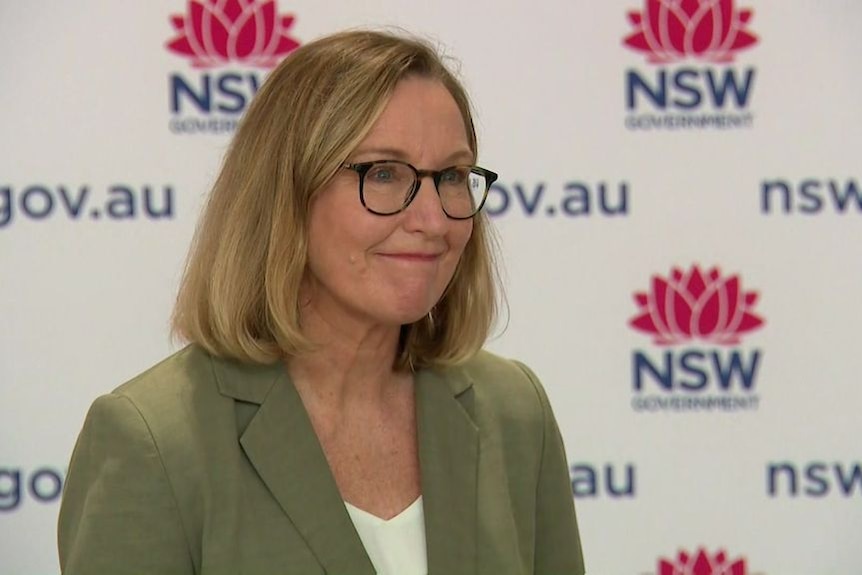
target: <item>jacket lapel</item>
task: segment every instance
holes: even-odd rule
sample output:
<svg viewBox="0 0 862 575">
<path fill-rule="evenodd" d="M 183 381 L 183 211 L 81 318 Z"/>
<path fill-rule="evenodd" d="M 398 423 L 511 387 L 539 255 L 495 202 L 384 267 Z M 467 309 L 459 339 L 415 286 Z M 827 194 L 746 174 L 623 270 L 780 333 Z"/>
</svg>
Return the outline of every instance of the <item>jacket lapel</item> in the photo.
<svg viewBox="0 0 862 575">
<path fill-rule="evenodd" d="M 374 575 L 374 570 L 341 499 L 340 495 L 310 421 L 299 396 L 282 365 L 252 367 L 215 360 L 221 393 L 242 401 L 261 405 L 240 437 L 242 448 L 267 487 L 328 574 Z"/>
<path fill-rule="evenodd" d="M 349 517 L 300 397 L 282 365 L 260 366 L 243 365 L 213 358 L 214 368 L 220 392 L 239 401 L 260 405 L 240 437 L 241 446 L 259 475 L 326 571 L 331 574 L 374 575 L 375 571 Z M 417 423 L 429 574 L 475 573 L 477 569 L 477 496 L 479 433 L 472 419 L 472 380 L 457 370 L 442 372 L 423 370 L 415 374 Z"/>
<path fill-rule="evenodd" d="M 427 370 L 416 373 L 416 402 L 422 489 L 425 518 L 429 575 L 447 575 L 453 573 L 475 573 L 477 569 L 477 494 L 479 439 L 478 430 L 470 416 L 472 409 L 472 382 L 460 372 L 453 370 L 445 374 Z"/>
</svg>

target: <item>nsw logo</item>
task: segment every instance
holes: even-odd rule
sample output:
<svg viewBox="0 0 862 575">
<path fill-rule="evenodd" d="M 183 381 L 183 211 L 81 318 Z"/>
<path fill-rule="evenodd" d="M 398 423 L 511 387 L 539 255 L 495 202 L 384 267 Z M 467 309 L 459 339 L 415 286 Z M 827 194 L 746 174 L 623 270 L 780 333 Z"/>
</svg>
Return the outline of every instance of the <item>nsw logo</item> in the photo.
<svg viewBox="0 0 862 575">
<path fill-rule="evenodd" d="M 714 553 L 711 553 L 702 546 L 692 553 L 680 550 L 675 558 L 659 558 L 655 572 L 644 573 L 643 575 L 766 575 L 762 573 L 755 573 L 748 570 L 746 559 L 742 557 L 731 559 L 728 553 L 724 550 L 719 550 Z"/>
<path fill-rule="evenodd" d="M 625 76 L 626 126 L 630 129 L 727 129 L 752 127 L 754 115 L 749 109 L 757 72 L 754 68 L 733 66 L 737 53 L 757 44 L 759 38 L 748 28 L 754 11 L 748 9 L 735 9 L 733 0 L 645 0 L 643 12 L 630 11 L 628 17 L 633 29 L 623 40 L 624 46 L 646 56 L 646 61 L 654 67 L 649 71 L 628 69 Z"/>
<path fill-rule="evenodd" d="M 686 411 L 709 410 L 735 411 L 758 408 L 759 398 L 754 392 L 757 374 L 764 353 L 760 350 L 749 350 L 741 347 L 743 337 L 763 326 L 764 320 L 753 310 L 759 298 L 757 292 L 744 290 L 739 275 L 722 275 L 717 267 L 703 271 L 695 263 L 686 272 L 675 267 L 668 277 L 654 276 L 648 291 L 635 292 L 634 298 L 639 310 L 628 324 L 635 330 L 650 335 L 657 349 L 651 353 L 644 350 L 635 350 L 632 357 L 633 409 L 640 411 Z"/>
<path fill-rule="evenodd" d="M 279 14 L 275 0 L 191 0 L 185 15 L 173 15 L 170 20 L 176 34 L 165 44 L 169 52 L 187 59 L 195 73 L 191 74 L 172 73 L 169 77 L 170 109 L 172 116 L 169 126 L 173 133 L 231 133 L 235 128 L 239 117 L 255 94 L 263 80 L 262 71 L 273 68 L 281 59 L 301 44 L 290 34 L 295 18 L 292 14 Z"/>
</svg>

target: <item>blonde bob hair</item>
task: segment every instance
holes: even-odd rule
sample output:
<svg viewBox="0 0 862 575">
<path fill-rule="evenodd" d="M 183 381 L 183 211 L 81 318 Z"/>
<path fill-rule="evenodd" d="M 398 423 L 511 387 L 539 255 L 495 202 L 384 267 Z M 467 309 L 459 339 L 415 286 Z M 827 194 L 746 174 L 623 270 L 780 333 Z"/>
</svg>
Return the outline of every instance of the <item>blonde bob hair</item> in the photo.
<svg viewBox="0 0 862 575">
<path fill-rule="evenodd" d="M 185 269 L 172 318 L 173 333 L 181 339 L 198 344 L 212 354 L 249 363 L 273 363 L 314 348 L 300 327 L 300 289 L 306 269 L 309 211 L 312 198 L 332 178 L 370 130 L 399 81 L 411 75 L 440 81 L 450 92 L 462 114 L 471 150 L 476 158 L 477 144 L 468 95 L 433 47 L 418 39 L 374 31 L 349 31 L 322 38 L 295 50 L 272 72 L 255 97 L 236 132 L 199 223 Z M 459 364 L 480 350 L 496 318 L 498 288 L 494 239 L 486 215 L 476 215 L 471 236 L 445 294 L 425 318 L 403 327 L 395 368 Z"/>
</svg>

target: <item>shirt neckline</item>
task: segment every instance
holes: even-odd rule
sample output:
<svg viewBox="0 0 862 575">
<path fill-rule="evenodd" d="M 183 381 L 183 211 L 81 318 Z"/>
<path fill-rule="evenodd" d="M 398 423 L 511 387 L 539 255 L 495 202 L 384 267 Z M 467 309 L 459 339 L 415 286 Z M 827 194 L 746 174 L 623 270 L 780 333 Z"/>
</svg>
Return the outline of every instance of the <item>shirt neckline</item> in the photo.
<svg viewBox="0 0 862 575">
<path fill-rule="evenodd" d="M 411 519 L 422 510 L 422 495 L 419 495 L 415 500 L 398 514 L 389 519 L 384 519 L 360 508 L 355 506 L 348 502 L 344 501 L 345 506 L 351 516 L 354 520 L 358 519 L 363 522 L 378 525 L 390 525 L 394 523 L 399 523 Z"/>
</svg>

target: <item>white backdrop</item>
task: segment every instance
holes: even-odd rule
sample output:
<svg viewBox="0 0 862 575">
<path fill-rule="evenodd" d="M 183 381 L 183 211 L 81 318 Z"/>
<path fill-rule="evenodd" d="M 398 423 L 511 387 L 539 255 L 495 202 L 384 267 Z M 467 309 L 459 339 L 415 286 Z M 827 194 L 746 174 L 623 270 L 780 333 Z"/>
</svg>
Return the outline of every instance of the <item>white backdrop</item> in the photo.
<svg viewBox="0 0 862 575">
<path fill-rule="evenodd" d="M 858 338 L 862 287 L 862 103 L 862 4 L 849 0 L 684 0 L 636 0 L 516 2 L 325 2 L 278 0 L 277 13 L 295 16 L 286 33 L 301 43 L 346 27 L 395 25 L 434 38 L 456 58 L 477 110 L 482 164 L 502 174 L 487 204 L 501 235 L 510 312 L 506 330 L 487 347 L 533 366 L 547 388 L 566 439 L 589 573 L 600 575 L 851 575 L 862 573 L 862 466 Z M 3 122 L 0 189 L 0 572 L 31 575 L 57 572 L 55 529 L 60 487 L 71 449 L 90 402 L 171 352 L 167 323 L 182 263 L 203 197 L 214 178 L 233 123 L 244 102 L 267 70 L 231 61 L 204 70 L 166 47 L 178 35 L 170 19 L 190 15 L 187 1 L 1 0 L 0 13 L 0 112 Z M 172 111 L 172 87 L 181 82 L 199 92 L 208 80 L 213 86 L 207 111 L 182 94 Z"/>
</svg>

